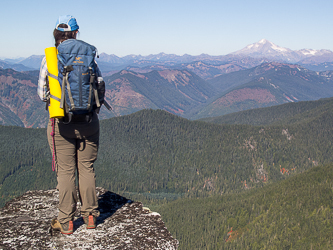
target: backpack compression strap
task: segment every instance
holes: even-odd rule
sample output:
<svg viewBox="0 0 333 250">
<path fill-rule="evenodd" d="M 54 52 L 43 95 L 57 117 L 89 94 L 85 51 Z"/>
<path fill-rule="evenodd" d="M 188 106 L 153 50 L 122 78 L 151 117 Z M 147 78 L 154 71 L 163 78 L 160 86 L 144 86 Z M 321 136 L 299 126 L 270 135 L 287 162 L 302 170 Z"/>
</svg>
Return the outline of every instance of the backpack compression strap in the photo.
<svg viewBox="0 0 333 250">
<path fill-rule="evenodd" d="M 47 71 L 47 76 L 51 77 L 57 80 L 58 80 L 58 77 L 48 72 Z M 49 94 L 50 98 L 54 99 L 60 102 L 61 100 L 57 97 L 51 94 Z"/>
</svg>

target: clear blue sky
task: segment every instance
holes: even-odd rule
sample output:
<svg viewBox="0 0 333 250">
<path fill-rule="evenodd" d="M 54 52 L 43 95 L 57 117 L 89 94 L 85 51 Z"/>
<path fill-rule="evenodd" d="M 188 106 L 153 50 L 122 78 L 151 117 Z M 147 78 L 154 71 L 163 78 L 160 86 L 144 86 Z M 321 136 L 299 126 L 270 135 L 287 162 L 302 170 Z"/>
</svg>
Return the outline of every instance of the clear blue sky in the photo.
<svg viewBox="0 0 333 250">
<path fill-rule="evenodd" d="M 80 39 L 96 46 L 100 53 L 114 54 L 121 57 L 130 54 L 145 55 L 163 53 L 181 55 L 185 54 L 196 55 L 204 53 L 212 55 L 224 55 L 243 48 L 264 38 L 280 46 L 296 50 L 305 48 L 312 49 L 329 49 L 333 51 L 333 0 L 327 0 L 222 0 L 115 0 L 69 0 L 65 1 L 31 0 L 1 0 L 0 17 L 0 58 L 27 57 L 31 55 L 42 55 L 45 48 L 54 45 L 52 34 L 58 15 L 70 14 L 76 17 L 80 28 Z"/>
</svg>

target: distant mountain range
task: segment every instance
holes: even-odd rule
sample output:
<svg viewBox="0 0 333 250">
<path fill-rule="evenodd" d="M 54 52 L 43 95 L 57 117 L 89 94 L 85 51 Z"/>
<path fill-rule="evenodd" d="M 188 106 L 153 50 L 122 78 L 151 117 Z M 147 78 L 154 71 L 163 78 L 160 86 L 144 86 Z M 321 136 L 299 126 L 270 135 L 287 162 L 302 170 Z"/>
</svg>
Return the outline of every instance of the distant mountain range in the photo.
<svg viewBox="0 0 333 250">
<path fill-rule="evenodd" d="M 129 114 L 139 110 L 149 108 L 158 109 L 162 109 L 178 115 L 183 116 L 199 105 L 206 103 L 208 99 L 215 95 L 215 89 L 213 88 L 202 79 L 190 71 L 184 70 L 172 70 L 154 71 L 142 74 L 124 70 L 109 77 L 105 77 L 106 87 L 106 95 L 114 107 L 114 112 L 117 116 L 125 114 Z"/>
<path fill-rule="evenodd" d="M 294 102 L 319 99 L 333 96 L 333 86 L 332 71 L 320 72 L 315 72 L 294 64 L 274 63 L 265 63 L 261 65 L 250 69 L 226 74 L 207 81 L 210 85 L 220 93 L 207 103 L 205 107 L 200 110 L 196 114 L 192 113 L 190 119 L 197 119 L 207 117 L 219 116 L 243 110 L 264 107 L 272 106 L 289 102 Z"/>
<path fill-rule="evenodd" d="M 29 71 L 34 69 L 24 66 L 25 65 L 18 63 L 14 63 L 16 64 L 9 63 L 5 61 L 0 60 L 0 68 L 5 69 L 13 69 L 17 71 Z"/>
<path fill-rule="evenodd" d="M 0 68 L 6 69 L 7 68 L 11 68 L 18 71 L 23 71 L 36 70 L 40 68 L 41 62 L 44 56 L 45 55 L 33 55 L 27 58 L 9 59 L 0 60 Z"/>
<path fill-rule="evenodd" d="M 313 64 L 319 64 L 327 62 L 333 62 L 333 52 L 329 50 L 315 50 L 311 49 L 293 50 L 281 47 L 265 39 L 263 39 L 258 42 L 251 44 L 242 49 L 227 55 L 215 56 L 211 56 L 206 54 L 202 54 L 197 56 L 185 55 L 181 56 L 170 54 L 161 53 L 156 55 L 143 56 L 139 55 L 131 55 L 120 58 L 114 55 L 108 55 L 103 52 L 100 56 L 99 61 L 106 63 L 117 65 L 128 65 L 147 66 L 151 64 L 161 63 L 168 67 L 181 64 L 186 64 L 196 62 L 204 62 L 209 64 L 218 65 L 224 64 L 231 61 L 235 61 L 250 58 L 258 60 L 258 58 L 267 61 L 275 61 L 287 63 L 297 63 L 302 65 Z"/>
<path fill-rule="evenodd" d="M 252 44 L 241 50 L 225 56 L 211 56 L 204 54 L 197 56 L 184 55 L 180 56 L 161 53 L 157 55 L 141 56 L 132 55 L 120 58 L 114 55 L 101 54 L 98 62 L 100 67 L 103 71 L 106 84 L 106 98 L 113 107 L 113 111 L 109 112 L 102 108 L 100 115 L 102 119 L 129 114 L 144 109 L 161 109 L 191 119 L 198 119 L 223 115 L 249 109 L 272 106 L 290 102 L 316 100 L 333 96 L 333 84 L 332 79 L 333 61 L 332 52 L 327 50 L 304 50 L 294 51 L 280 47 L 264 39 L 256 43 Z M 43 56 L 32 56 L 24 59 L 0 61 L 0 66 L 4 68 L 0 72 L 0 88 L 1 92 L 0 115 L 0 124 L 24 126 L 29 127 L 45 127 L 47 113 L 44 109 L 44 104 L 38 99 L 36 92 L 38 77 L 38 70 L 29 70 L 38 67 Z M 300 64 L 290 64 L 298 59 Z"/>
<path fill-rule="evenodd" d="M 262 64 L 252 68 L 221 75 L 209 80 L 204 80 L 192 72 L 186 69 L 180 70 L 172 69 L 156 70 L 144 73 L 140 73 L 127 70 L 123 70 L 110 76 L 105 77 L 106 87 L 106 98 L 113 108 L 112 113 L 103 108 L 99 115 L 103 120 L 116 116 L 127 115 L 143 109 L 161 109 L 180 116 L 191 119 L 198 119 L 223 115 L 244 110 L 273 106 L 286 103 L 312 100 L 316 100 L 333 96 L 333 71 L 315 72 L 294 64 L 272 62 Z M 44 108 L 46 106 L 39 99 L 36 94 L 38 75 L 38 71 L 18 72 L 11 69 L 0 70 L 0 94 L 1 98 L 0 109 L 0 124 L 7 125 L 15 125 L 27 127 L 45 127 L 47 114 Z"/>
<path fill-rule="evenodd" d="M 258 65 L 264 62 L 276 61 L 286 63 L 296 63 L 310 69 L 320 71 L 329 70 L 333 70 L 333 52 L 325 49 L 319 50 L 307 49 L 297 50 L 293 50 L 281 47 L 263 38 L 259 42 L 251 44 L 242 49 L 226 55 L 214 56 L 203 54 L 196 56 L 186 54 L 181 56 L 180 55 L 160 53 L 158 54 L 145 56 L 137 55 L 128 55 L 123 57 L 119 57 L 113 54 L 109 55 L 102 52 L 97 60 L 102 71 L 107 75 L 120 71 L 130 66 L 142 70 L 144 67 L 146 70 L 157 70 L 156 64 L 162 69 L 169 68 L 191 67 L 194 71 L 203 67 L 193 62 L 199 62 L 204 63 L 206 68 L 222 66 L 222 68 L 219 74 L 223 74 L 245 68 L 250 68 Z M 27 58 L 11 59 L 0 60 L 0 67 L 5 68 L 12 68 L 19 71 L 39 69 L 43 55 L 34 55 Z M 235 65 L 227 70 L 222 65 L 233 64 Z M 29 69 L 18 70 L 19 63 Z M 211 78 L 212 76 L 198 76 L 205 78 Z"/>
</svg>

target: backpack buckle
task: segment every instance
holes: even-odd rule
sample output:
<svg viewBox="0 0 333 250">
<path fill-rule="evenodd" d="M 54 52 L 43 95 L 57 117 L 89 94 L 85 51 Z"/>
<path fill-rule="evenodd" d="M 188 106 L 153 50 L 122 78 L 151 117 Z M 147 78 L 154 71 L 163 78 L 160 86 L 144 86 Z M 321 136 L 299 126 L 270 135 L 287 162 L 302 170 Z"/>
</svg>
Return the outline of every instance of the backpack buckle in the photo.
<svg viewBox="0 0 333 250">
<path fill-rule="evenodd" d="M 74 70 L 73 66 L 71 65 L 67 66 L 64 66 L 64 71 L 62 73 L 63 77 L 64 76 L 68 73 Z"/>
</svg>

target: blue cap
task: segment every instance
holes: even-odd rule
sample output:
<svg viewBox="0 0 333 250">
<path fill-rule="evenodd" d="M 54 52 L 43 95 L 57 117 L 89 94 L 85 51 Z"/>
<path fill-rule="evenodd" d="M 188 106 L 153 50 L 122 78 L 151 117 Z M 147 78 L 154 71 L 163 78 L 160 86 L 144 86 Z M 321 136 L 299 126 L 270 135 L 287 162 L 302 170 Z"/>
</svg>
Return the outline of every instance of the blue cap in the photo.
<svg viewBox="0 0 333 250">
<path fill-rule="evenodd" d="M 59 16 L 58 20 L 57 21 L 55 29 L 59 30 L 60 31 L 74 31 L 79 29 L 79 27 L 76 20 L 73 16 L 69 15 L 65 15 L 63 16 Z M 58 26 L 61 24 L 65 24 L 69 27 L 66 28 L 62 28 Z"/>
</svg>

